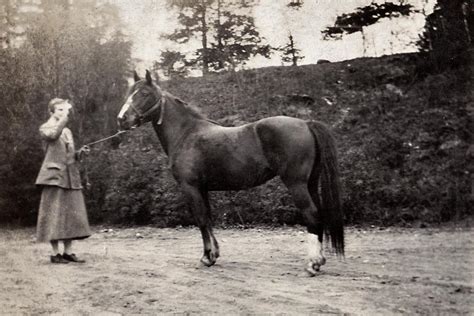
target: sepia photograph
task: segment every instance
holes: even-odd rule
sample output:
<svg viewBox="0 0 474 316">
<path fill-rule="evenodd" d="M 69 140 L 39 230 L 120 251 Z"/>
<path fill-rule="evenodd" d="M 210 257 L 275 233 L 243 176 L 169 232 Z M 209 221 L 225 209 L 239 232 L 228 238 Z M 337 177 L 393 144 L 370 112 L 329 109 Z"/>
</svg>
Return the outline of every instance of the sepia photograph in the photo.
<svg viewBox="0 0 474 316">
<path fill-rule="evenodd" d="M 473 70 L 474 2 L 467 0 L 0 0 L 0 243 L 0 315 L 466 315 L 474 315 L 474 93 Z"/>
</svg>

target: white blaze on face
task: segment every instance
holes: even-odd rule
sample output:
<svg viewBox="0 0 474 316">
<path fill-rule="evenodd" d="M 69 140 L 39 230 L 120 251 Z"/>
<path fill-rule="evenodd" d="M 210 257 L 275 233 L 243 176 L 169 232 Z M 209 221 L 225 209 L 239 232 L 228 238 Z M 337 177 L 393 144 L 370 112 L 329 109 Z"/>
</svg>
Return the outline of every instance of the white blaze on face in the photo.
<svg viewBox="0 0 474 316">
<path fill-rule="evenodd" d="M 119 114 L 118 115 L 118 119 L 122 119 L 125 114 L 128 110 L 133 101 L 133 97 L 138 91 L 138 90 L 134 92 L 134 93 L 129 96 L 125 103 L 122 107 Z"/>
</svg>

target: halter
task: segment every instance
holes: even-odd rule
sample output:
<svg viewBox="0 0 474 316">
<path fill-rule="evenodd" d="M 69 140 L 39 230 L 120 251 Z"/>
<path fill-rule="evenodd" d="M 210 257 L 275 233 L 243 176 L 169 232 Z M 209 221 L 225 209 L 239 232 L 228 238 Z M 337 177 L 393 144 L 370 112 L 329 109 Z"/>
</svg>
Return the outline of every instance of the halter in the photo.
<svg viewBox="0 0 474 316">
<path fill-rule="evenodd" d="M 160 116 L 156 124 L 161 125 L 162 123 L 164 111 L 164 107 L 165 99 L 163 95 L 154 105 L 144 112 L 142 114 L 136 107 L 133 103 L 130 106 L 137 116 L 138 119 L 140 123 L 145 119 L 155 112 L 157 109 L 161 107 Z"/>
</svg>

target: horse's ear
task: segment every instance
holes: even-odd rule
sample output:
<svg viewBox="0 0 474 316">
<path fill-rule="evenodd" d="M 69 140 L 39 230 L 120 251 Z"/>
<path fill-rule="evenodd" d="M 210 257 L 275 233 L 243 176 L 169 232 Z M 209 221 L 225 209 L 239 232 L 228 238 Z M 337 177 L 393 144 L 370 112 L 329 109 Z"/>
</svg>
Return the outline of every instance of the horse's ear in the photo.
<svg viewBox="0 0 474 316">
<path fill-rule="evenodd" d="M 136 82 L 141 80 L 141 79 L 138 75 L 136 71 L 134 71 L 134 81 Z"/>
<path fill-rule="evenodd" d="M 152 79 L 151 74 L 149 70 L 146 70 L 146 80 L 147 84 L 152 85 Z"/>
</svg>

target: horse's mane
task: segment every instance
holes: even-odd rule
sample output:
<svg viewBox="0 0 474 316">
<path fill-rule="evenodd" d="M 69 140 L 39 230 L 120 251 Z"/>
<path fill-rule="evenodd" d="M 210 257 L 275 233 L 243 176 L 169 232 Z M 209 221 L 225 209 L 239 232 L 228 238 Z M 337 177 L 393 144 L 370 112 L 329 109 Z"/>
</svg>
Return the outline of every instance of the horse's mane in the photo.
<svg viewBox="0 0 474 316">
<path fill-rule="evenodd" d="M 167 99 L 167 101 L 183 107 L 188 113 L 195 118 L 200 119 L 211 122 L 218 125 L 222 125 L 221 124 L 208 118 L 203 114 L 201 109 L 197 105 L 192 105 L 186 102 L 170 93 L 164 90 L 158 85 L 154 82 L 153 86 L 161 95 Z M 144 79 L 136 82 L 129 87 L 126 96 L 130 95 L 132 91 L 136 90 L 139 85 L 145 84 Z"/>
<path fill-rule="evenodd" d="M 185 108 L 191 115 L 197 118 L 206 119 L 207 119 L 205 115 L 202 112 L 200 108 L 194 105 L 187 103 L 178 97 L 175 96 L 165 91 L 163 95 L 175 103 L 179 104 Z"/>
<path fill-rule="evenodd" d="M 193 117 L 211 122 L 218 125 L 222 125 L 221 124 L 208 118 L 203 114 L 201 109 L 198 106 L 187 103 L 178 97 L 177 97 L 166 91 L 163 91 L 163 96 L 167 97 L 169 101 L 171 101 L 180 105 L 184 107 Z"/>
</svg>

